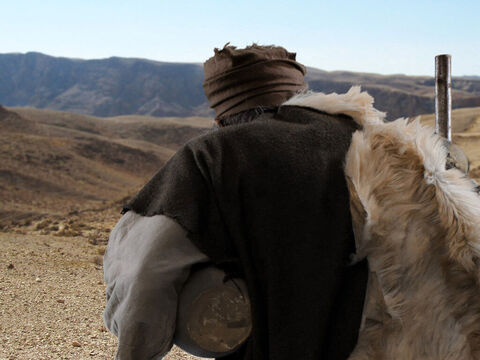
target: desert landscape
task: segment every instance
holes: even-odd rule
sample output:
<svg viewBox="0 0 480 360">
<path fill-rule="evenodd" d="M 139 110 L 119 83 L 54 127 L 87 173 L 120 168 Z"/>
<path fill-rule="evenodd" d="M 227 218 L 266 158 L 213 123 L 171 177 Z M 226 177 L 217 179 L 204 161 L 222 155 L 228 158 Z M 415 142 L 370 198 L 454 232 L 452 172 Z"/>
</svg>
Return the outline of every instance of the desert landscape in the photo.
<svg viewBox="0 0 480 360">
<path fill-rule="evenodd" d="M 463 7 L 452 1 L 286 1 L 48 1 L 3 1 L 0 10 L 0 233 L 0 360 L 62 360 L 115 359 L 118 341 L 102 322 L 105 305 L 104 258 L 112 230 L 121 218 L 122 207 L 191 139 L 218 130 L 213 117 L 259 104 L 270 107 L 287 91 L 343 94 L 356 85 L 373 97 L 375 109 L 386 113 L 385 121 L 418 117 L 433 130 L 439 84 L 449 90 L 453 120 L 453 141 L 469 157 L 469 176 L 480 184 L 480 1 L 470 1 Z M 353 245 L 331 240 L 330 233 L 342 240 L 354 233 L 344 227 L 344 211 L 323 206 L 345 200 L 345 189 L 330 176 L 325 177 L 326 194 L 315 191 L 319 180 L 298 170 L 301 163 L 313 171 L 329 172 L 342 141 L 325 162 L 314 160 L 318 154 L 295 145 L 295 167 L 281 151 L 285 142 L 265 138 L 238 140 L 247 147 L 265 144 L 264 153 L 282 153 L 280 161 L 255 161 L 268 176 L 230 175 L 231 165 L 245 160 L 247 153 L 222 155 L 224 166 L 211 172 L 207 184 L 217 201 L 179 214 L 172 210 L 169 214 L 191 232 L 230 233 L 225 245 L 207 236 L 227 271 L 224 282 L 242 275 L 249 280 L 250 299 L 255 306 L 255 336 L 246 357 L 269 357 L 275 360 L 315 360 L 347 351 L 354 339 L 357 317 L 363 281 L 362 271 L 337 271 Z M 473 264 L 466 243 L 454 238 L 470 232 L 470 221 L 450 232 L 441 225 L 428 234 L 452 235 L 452 243 L 434 240 L 431 261 L 415 252 L 430 249 L 415 230 L 416 246 L 400 246 L 403 252 L 393 253 L 397 243 L 369 263 L 386 266 L 375 273 L 394 279 L 377 300 L 373 317 L 362 322 L 377 328 L 377 316 L 412 320 L 410 337 L 392 340 L 406 349 L 398 357 L 405 360 L 417 342 L 420 356 L 435 359 L 444 348 L 459 356 L 460 340 L 468 345 L 473 357 L 480 356 L 480 324 L 467 317 L 480 312 L 474 293 Z M 155 282 L 137 281 L 135 270 L 152 265 L 157 269 L 165 263 L 145 261 L 132 269 L 132 298 L 144 311 L 148 298 L 142 294 Z M 398 281 L 413 273 L 416 280 L 425 267 L 414 264 L 412 256 L 428 267 L 430 291 L 445 285 L 444 298 L 424 295 L 412 281 Z M 401 208 L 414 213 L 412 225 L 399 221 L 395 212 L 393 224 L 408 225 L 399 234 L 410 235 L 417 225 L 418 214 L 430 208 L 408 204 L 402 197 Z M 232 178 L 239 195 L 220 197 L 217 176 Z M 419 299 L 418 316 L 395 299 L 404 288 L 410 299 Z M 316 247 L 303 246 L 326 215 L 328 236 L 315 236 Z M 164 360 L 201 360 L 173 345 Z M 193 212 L 218 224 L 218 212 L 219 208 L 225 230 L 187 219 Z M 442 306 L 428 306 L 425 299 L 436 305 L 457 304 L 447 317 L 431 315 Z M 372 332 L 375 343 L 371 350 L 386 355 L 390 347 Z M 365 250 L 347 258 L 357 264 L 365 254 L 378 253 L 365 241 Z M 460 151 L 449 157 L 447 167 L 465 163 Z M 331 125 L 324 134 L 327 141 L 342 140 Z M 412 156 L 410 172 L 422 169 L 407 146 L 404 158 Z M 431 319 L 432 326 L 417 334 L 419 318 Z M 253 211 L 236 201 L 237 209 L 230 202 L 238 196 L 247 203 L 254 198 Z M 245 322 L 227 317 L 229 328 L 245 327 Z M 195 196 L 184 195 L 174 208 L 199 198 L 195 190 Z M 426 173 L 426 179 L 446 190 L 445 183 Z M 453 212 L 469 219 L 472 212 L 454 207 Z M 455 323 L 437 331 L 438 323 L 451 318 Z M 412 269 L 399 270 L 396 260 L 408 262 Z M 440 205 L 446 217 L 454 222 L 449 206 Z M 202 313 L 202 325 L 213 325 L 209 314 Z M 197 187 L 195 170 L 181 184 L 187 187 L 190 177 Z M 425 204 L 434 197 L 413 192 Z M 283 215 L 293 203 L 296 216 Z M 391 177 L 390 185 L 399 184 L 400 175 Z M 160 200 L 172 204 L 170 192 Z M 193 156 L 198 165 L 203 165 L 203 156 Z M 360 219 L 367 208 L 357 207 Z M 258 216 L 282 221 L 264 222 Z M 289 187 L 283 177 L 299 185 Z M 438 57 L 449 60 L 445 69 Z M 287 125 L 284 134 L 297 131 Z M 439 346 L 426 348 L 437 338 Z M 392 192 L 377 190 L 388 198 Z M 222 312 L 224 307 L 215 305 L 215 312 Z M 392 326 L 384 334 L 396 334 Z M 245 232 L 248 241 L 239 243 Z"/>
<path fill-rule="evenodd" d="M 169 158 L 187 140 L 212 130 L 213 120 L 207 117 L 189 117 L 185 118 L 141 116 L 137 115 L 103 118 L 58 111 L 19 107 L 0 107 L 0 359 L 113 359 L 117 340 L 104 327 L 101 316 L 104 304 L 104 291 L 102 261 L 109 233 L 120 217 L 121 205 L 138 190 Z M 453 140 L 464 149 L 471 161 L 470 175 L 480 181 L 480 107 L 456 109 L 453 113 Z M 196 359 L 176 348 L 165 359 Z M 433 115 L 421 117 L 426 124 L 433 125 Z"/>
<path fill-rule="evenodd" d="M 131 196 L 163 165 L 179 146 L 192 137 L 210 130 L 213 120 L 206 118 L 154 118 L 143 116 L 129 116 L 114 118 L 98 118 L 55 111 L 26 108 L 0 108 L 0 349 L 0 359 L 113 359 L 116 348 L 116 338 L 104 328 L 101 316 L 105 302 L 102 261 L 109 233 L 120 217 L 121 205 Z M 195 359 L 176 348 L 165 359 Z"/>
</svg>

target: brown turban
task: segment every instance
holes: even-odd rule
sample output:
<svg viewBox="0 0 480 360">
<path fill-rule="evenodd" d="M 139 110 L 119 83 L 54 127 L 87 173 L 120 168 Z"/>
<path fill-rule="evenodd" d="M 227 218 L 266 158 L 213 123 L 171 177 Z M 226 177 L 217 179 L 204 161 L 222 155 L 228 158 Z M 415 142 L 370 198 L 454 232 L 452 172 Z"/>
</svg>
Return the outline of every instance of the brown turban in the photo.
<svg viewBox="0 0 480 360">
<path fill-rule="evenodd" d="M 284 47 L 268 46 L 259 46 L 255 44 L 242 49 L 227 45 L 221 50 L 214 48 L 215 55 L 204 63 L 205 80 L 203 84 L 204 91 L 211 107 L 215 110 L 217 119 L 246 110 L 261 106 L 268 107 L 278 106 L 295 94 L 306 88 L 304 77 L 306 69 L 303 65 L 295 61 L 296 54 L 288 52 Z"/>
</svg>

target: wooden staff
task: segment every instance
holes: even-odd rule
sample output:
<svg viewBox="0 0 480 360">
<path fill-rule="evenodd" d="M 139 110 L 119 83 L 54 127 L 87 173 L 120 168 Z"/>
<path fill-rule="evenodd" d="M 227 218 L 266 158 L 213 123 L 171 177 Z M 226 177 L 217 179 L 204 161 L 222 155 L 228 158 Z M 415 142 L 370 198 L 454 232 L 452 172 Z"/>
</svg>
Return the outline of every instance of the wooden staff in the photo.
<svg viewBox="0 0 480 360">
<path fill-rule="evenodd" d="M 436 133 L 444 137 L 447 141 L 446 145 L 448 149 L 447 163 L 446 165 L 447 169 L 454 167 L 468 174 L 469 168 L 469 161 L 466 155 L 460 147 L 452 143 L 451 124 L 451 110 L 452 106 L 451 87 L 451 55 L 445 54 L 435 56 L 435 133 Z"/>
<path fill-rule="evenodd" d="M 435 132 L 444 137 L 451 143 L 451 108 L 452 104 L 451 93 L 451 55 L 444 54 L 435 56 Z"/>
</svg>

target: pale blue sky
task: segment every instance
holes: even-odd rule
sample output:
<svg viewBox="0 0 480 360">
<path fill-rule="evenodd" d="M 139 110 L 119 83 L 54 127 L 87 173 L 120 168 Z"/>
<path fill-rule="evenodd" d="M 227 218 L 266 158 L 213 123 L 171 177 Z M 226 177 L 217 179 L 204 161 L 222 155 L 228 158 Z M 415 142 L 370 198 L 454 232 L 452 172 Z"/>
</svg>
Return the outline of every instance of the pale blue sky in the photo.
<svg viewBox="0 0 480 360">
<path fill-rule="evenodd" d="M 202 62 L 212 55 L 214 47 L 221 47 L 227 42 L 240 47 L 256 42 L 260 44 L 277 44 L 297 53 L 297 59 L 306 65 L 326 70 L 347 70 L 390 74 L 433 75 L 435 54 L 452 53 L 453 75 L 480 75 L 480 0 L 433 1 L 419 0 L 312 1 L 190 0 L 136 0 L 85 0 L 81 1 L 61 0 L 21 1 L 1 1 L 0 42 L 0 53 L 36 51 L 52 55 L 90 59 L 114 56 L 147 58 L 161 61 L 184 62 Z"/>
</svg>

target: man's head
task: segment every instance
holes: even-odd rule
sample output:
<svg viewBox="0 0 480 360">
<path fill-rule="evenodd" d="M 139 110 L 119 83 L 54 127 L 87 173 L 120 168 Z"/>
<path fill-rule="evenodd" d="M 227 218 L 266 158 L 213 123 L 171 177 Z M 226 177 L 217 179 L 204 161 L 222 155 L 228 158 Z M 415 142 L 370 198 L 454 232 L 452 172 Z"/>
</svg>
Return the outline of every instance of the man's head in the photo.
<svg viewBox="0 0 480 360">
<path fill-rule="evenodd" d="M 238 49 L 227 44 L 223 49 L 214 49 L 215 55 L 204 63 L 205 80 L 203 84 L 203 88 L 211 107 L 215 110 L 217 123 L 223 126 L 223 120 L 229 117 L 245 115 L 249 116 L 264 109 L 274 108 L 287 100 L 291 97 L 307 88 L 304 78 L 306 69 L 303 65 L 295 61 L 296 54 L 288 52 L 284 47 L 268 46 L 261 46 L 254 44 L 243 49 Z"/>
</svg>

